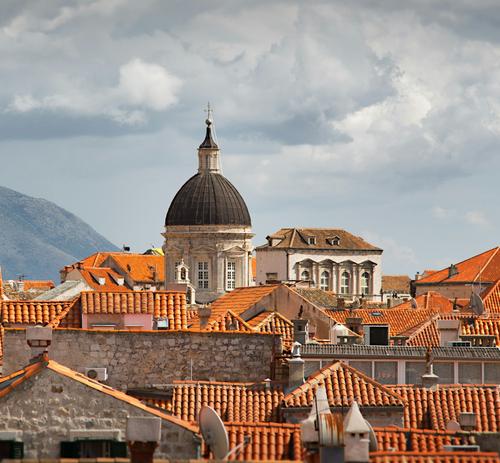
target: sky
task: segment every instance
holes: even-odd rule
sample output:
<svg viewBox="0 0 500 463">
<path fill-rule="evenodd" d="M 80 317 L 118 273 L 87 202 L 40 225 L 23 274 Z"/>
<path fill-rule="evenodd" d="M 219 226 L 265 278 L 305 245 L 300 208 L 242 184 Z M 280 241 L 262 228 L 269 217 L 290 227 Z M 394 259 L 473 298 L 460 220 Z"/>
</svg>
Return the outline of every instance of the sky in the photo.
<svg viewBox="0 0 500 463">
<path fill-rule="evenodd" d="M 500 11 L 497 0 L 274 1 L 112 0 L 3 0 L 0 17 L 0 184 L 26 194 L 51 200 L 82 218 L 116 245 L 130 245 L 134 252 L 161 245 L 165 213 L 176 191 L 197 170 L 197 147 L 203 139 L 206 101 L 212 104 L 224 175 L 238 188 L 250 209 L 255 234 L 254 245 L 264 244 L 265 237 L 283 226 L 343 228 L 384 249 L 383 273 L 414 275 L 416 271 L 444 267 L 499 244 L 500 148 Z"/>
</svg>

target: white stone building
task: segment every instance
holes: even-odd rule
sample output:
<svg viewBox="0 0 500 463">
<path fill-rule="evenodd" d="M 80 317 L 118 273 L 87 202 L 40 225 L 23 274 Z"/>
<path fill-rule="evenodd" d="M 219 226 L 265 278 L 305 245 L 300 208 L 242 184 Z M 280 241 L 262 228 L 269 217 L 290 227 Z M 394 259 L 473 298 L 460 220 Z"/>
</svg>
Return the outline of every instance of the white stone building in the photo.
<svg viewBox="0 0 500 463">
<path fill-rule="evenodd" d="M 252 249 L 251 219 L 245 202 L 237 190 L 222 174 L 220 166 L 220 150 L 212 137 L 211 120 L 207 119 L 206 137 L 198 149 L 199 171 L 183 185 L 174 198 L 167 213 L 164 232 L 165 276 L 166 289 L 178 289 L 183 285 L 187 286 L 189 302 L 207 303 L 214 300 L 222 294 L 235 288 L 250 285 L 252 280 L 250 264 Z"/>
<path fill-rule="evenodd" d="M 382 249 L 375 247 L 361 238 L 340 229 L 314 228 L 284 228 L 267 237 L 268 243 L 256 248 L 257 270 L 256 282 L 261 285 L 267 281 L 309 281 L 311 286 L 335 293 L 349 299 L 362 296 L 370 300 L 376 300 L 380 298 L 382 270 L 381 272 Z"/>
</svg>

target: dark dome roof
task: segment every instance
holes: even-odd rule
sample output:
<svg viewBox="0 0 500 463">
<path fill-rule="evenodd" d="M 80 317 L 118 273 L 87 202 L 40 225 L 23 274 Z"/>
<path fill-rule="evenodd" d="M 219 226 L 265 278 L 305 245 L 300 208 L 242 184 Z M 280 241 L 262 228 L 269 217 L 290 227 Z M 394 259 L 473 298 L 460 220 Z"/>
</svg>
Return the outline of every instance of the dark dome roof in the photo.
<svg viewBox="0 0 500 463">
<path fill-rule="evenodd" d="M 176 194 L 168 210 L 165 222 L 165 226 L 174 225 L 234 225 L 251 226 L 251 219 L 246 204 L 237 190 L 223 175 L 213 172 L 197 173 L 187 181 Z"/>
</svg>

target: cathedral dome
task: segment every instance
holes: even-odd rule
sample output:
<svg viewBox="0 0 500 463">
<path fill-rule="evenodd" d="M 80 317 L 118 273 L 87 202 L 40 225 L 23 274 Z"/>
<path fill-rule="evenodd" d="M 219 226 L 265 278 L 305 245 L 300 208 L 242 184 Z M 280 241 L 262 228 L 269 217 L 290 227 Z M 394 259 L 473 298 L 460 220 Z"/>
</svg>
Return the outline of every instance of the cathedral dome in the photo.
<svg viewBox="0 0 500 463">
<path fill-rule="evenodd" d="M 165 222 L 165 226 L 180 225 L 232 225 L 251 226 L 251 219 L 245 202 L 234 186 L 220 173 L 210 172 L 201 172 L 190 178 L 181 188 L 175 196 L 168 210 Z"/>
</svg>

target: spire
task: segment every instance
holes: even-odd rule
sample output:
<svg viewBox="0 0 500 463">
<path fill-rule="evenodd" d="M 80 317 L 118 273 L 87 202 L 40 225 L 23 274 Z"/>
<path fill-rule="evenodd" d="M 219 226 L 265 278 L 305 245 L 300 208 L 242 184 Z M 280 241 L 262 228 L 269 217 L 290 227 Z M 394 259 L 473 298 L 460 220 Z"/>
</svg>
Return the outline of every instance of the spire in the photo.
<svg viewBox="0 0 500 463">
<path fill-rule="evenodd" d="M 198 173 L 204 173 L 211 172 L 216 173 L 220 173 L 219 154 L 219 149 L 212 136 L 212 110 L 209 102 L 205 111 L 207 112 L 206 127 L 206 135 L 204 140 L 198 150 L 199 164 Z"/>
</svg>

